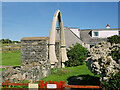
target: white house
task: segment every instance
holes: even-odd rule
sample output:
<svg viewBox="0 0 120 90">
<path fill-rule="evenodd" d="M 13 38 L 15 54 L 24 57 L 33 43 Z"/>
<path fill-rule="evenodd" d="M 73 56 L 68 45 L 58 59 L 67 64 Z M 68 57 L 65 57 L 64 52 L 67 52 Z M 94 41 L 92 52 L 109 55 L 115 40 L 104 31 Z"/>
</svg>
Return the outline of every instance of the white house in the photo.
<svg viewBox="0 0 120 90">
<path fill-rule="evenodd" d="M 84 46 L 84 47 L 88 48 L 89 51 L 90 47 L 100 42 L 101 41 L 107 41 L 107 37 L 109 37 L 115 35 L 120 35 L 120 29 L 117 28 L 111 29 L 109 25 L 107 23 L 106 29 L 82 29 L 82 30 L 78 28 L 72 28 L 64 27 L 65 35 L 66 46 L 67 48 L 72 45 L 76 43 L 77 42 Z M 56 30 L 56 40 L 60 40 L 59 38 L 60 30 L 58 27 Z"/>
<path fill-rule="evenodd" d="M 110 27 L 107 23 L 106 29 L 93 29 L 92 32 L 92 37 L 103 38 L 112 37 L 110 36 L 116 35 L 120 35 L 120 31 L 117 29 L 110 29 Z"/>
<path fill-rule="evenodd" d="M 80 29 L 78 28 L 70 28 L 70 29 L 74 34 L 80 38 Z"/>
</svg>

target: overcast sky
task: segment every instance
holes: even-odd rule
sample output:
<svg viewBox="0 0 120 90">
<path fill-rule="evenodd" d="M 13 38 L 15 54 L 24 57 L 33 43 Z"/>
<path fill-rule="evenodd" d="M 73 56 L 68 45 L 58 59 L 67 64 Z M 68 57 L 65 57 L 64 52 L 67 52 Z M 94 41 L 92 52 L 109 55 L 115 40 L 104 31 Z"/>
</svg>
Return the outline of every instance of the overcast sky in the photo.
<svg viewBox="0 0 120 90">
<path fill-rule="evenodd" d="M 69 27 L 77 27 L 81 29 L 102 29 L 106 28 L 107 23 L 108 24 L 112 27 L 110 28 L 118 28 L 118 2 L 70 2 L 62 2 L 58 3 L 56 2 L 13 2 L 3 2 L 2 5 L 2 38 L 8 38 L 12 40 L 19 40 L 24 37 L 49 37 L 53 16 L 56 10 L 59 8 L 61 12 L 63 21 L 63 25 Z"/>
</svg>

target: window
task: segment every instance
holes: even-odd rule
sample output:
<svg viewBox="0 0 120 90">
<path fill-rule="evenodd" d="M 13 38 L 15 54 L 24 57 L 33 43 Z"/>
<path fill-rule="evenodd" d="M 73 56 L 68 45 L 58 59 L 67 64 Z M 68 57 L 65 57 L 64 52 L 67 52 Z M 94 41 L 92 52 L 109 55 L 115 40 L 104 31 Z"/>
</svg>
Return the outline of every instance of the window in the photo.
<svg viewBox="0 0 120 90">
<path fill-rule="evenodd" d="M 94 32 L 94 36 L 98 36 L 98 32 Z"/>
<path fill-rule="evenodd" d="M 119 30 L 119 34 L 120 36 L 120 32 Z"/>
</svg>

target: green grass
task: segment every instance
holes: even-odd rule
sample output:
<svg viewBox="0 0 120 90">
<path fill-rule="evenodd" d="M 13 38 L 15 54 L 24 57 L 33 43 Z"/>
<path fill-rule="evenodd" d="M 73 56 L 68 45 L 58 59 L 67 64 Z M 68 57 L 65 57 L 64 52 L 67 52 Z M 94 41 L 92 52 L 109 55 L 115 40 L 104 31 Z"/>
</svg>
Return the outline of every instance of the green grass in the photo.
<svg viewBox="0 0 120 90">
<path fill-rule="evenodd" d="M 67 79 L 74 76 L 84 75 L 88 75 L 93 76 L 95 75 L 94 74 L 90 72 L 90 71 L 84 62 L 84 65 L 82 65 L 74 67 L 67 67 L 63 69 L 61 68 L 55 68 L 51 70 L 51 75 L 47 77 L 42 79 L 43 80 L 46 82 L 47 81 L 58 81 L 56 82 L 63 81 L 68 82 L 68 80 Z M 2 65 L 15 66 L 19 66 L 20 64 L 20 54 L 21 56 L 20 51 L 16 50 L 18 51 L 14 51 L 6 52 L 2 53 Z M 98 76 L 94 76 L 96 77 L 98 77 Z"/>
<path fill-rule="evenodd" d="M 6 42 L 6 44 L 1 44 L 3 48 L 5 46 L 14 45 L 11 43 L 7 44 Z"/>
<path fill-rule="evenodd" d="M 0 71 L 4 71 L 6 69 L 4 68 L 0 68 Z"/>
<path fill-rule="evenodd" d="M 15 51 L 2 53 L 2 65 L 14 66 L 18 65 L 16 66 L 20 65 L 20 54 L 21 56 L 20 51 L 17 50 Z M 1 62 L 0 64 L 1 66 Z"/>
<path fill-rule="evenodd" d="M 60 82 L 58 81 L 63 81 L 67 82 L 67 79 L 73 76 L 86 75 L 94 76 L 94 74 L 90 72 L 87 66 L 86 65 L 85 63 L 84 65 L 82 65 L 74 67 L 67 67 L 64 69 L 53 69 L 51 70 L 52 74 L 51 75 L 47 77 L 42 79 L 43 80 L 46 82 L 47 81 L 55 81 Z M 97 75 L 96 77 L 98 77 Z"/>
</svg>

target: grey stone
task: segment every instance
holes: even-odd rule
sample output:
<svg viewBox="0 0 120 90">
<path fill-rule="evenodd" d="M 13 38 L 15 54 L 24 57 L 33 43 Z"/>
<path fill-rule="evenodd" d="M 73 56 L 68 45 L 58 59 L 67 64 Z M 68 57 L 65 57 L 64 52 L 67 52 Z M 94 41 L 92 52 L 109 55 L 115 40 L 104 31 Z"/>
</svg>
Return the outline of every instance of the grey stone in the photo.
<svg viewBox="0 0 120 90">
<path fill-rule="evenodd" d="M 108 79 L 109 78 L 111 73 L 115 74 L 117 72 L 120 70 L 120 65 L 114 60 L 113 60 L 112 56 L 110 56 L 113 50 L 115 50 L 116 47 L 118 51 L 119 49 L 120 51 L 119 45 L 120 47 L 120 44 L 115 44 L 111 45 L 110 43 L 103 41 L 98 44 L 94 46 L 90 49 L 90 54 L 86 62 L 87 62 L 87 65 L 90 70 L 95 74 L 99 74 L 101 79 L 102 81 L 103 79 L 103 81 Z"/>
</svg>

